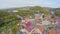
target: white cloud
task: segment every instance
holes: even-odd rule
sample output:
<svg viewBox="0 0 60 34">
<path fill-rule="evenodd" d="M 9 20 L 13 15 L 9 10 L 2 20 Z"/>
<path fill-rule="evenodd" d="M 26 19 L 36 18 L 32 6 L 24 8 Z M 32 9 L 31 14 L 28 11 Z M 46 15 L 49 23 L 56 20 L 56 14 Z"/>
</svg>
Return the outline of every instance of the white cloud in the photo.
<svg viewBox="0 0 60 34">
<path fill-rule="evenodd" d="M 59 5 L 59 1 L 56 0 L 53 2 L 53 0 L 0 0 L 0 9 L 2 9 L 2 8 L 11 8 L 11 7 L 34 6 L 34 5 L 38 5 L 38 6 L 45 6 L 45 7 L 60 7 L 60 5 Z M 59 5 L 59 6 L 56 5 Z M 58 2 L 58 4 L 57 3 Z M 56 2 L 57 1 L 57 2 Z"/>
</svg>

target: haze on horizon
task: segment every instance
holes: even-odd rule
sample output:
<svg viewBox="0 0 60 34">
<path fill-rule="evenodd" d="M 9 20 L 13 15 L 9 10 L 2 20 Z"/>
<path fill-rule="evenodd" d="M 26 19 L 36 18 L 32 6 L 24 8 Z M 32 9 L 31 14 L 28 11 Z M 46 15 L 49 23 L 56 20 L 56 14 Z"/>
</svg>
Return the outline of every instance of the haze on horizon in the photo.
<svg viewBox="0 0 60 34">
<path fill-rule="evenodd" d="M 60 0 L 0 0 L 0 9 L 11 8 L 18 7 L 31 6 L 37 6 L 46 7 L 59 8 L 60 8 Z"/>
</svg>

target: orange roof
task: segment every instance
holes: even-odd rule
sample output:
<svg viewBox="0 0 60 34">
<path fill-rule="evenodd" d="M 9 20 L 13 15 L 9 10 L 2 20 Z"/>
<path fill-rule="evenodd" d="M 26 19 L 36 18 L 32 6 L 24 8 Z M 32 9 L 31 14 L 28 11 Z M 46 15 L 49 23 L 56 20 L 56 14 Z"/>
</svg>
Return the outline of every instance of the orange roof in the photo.
<svg viewBox="0 0 60 34">
<path fill-rule="evenodd" d="M 42 33 L 44 30 L 43 26 L 39 26 L 39 29 Z"/>
<path fill-rule="evenodd" d="M 56 30 L 52 29 L 48 32 L 50 32 L 50 34 L 56 34 Z"/>
</svg>

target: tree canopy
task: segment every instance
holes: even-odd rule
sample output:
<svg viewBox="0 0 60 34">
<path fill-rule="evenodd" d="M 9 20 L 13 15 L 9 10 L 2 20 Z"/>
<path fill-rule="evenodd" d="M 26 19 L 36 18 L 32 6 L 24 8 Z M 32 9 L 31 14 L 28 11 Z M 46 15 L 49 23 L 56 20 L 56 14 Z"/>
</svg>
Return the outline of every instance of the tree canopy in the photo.
<svg viewBox="0 0 60 34">
<path fill-rule="evenodd" d="M 57 10 L 55 13 L 56 16 L 60 16 L 60 10 Z"/>
</svg>

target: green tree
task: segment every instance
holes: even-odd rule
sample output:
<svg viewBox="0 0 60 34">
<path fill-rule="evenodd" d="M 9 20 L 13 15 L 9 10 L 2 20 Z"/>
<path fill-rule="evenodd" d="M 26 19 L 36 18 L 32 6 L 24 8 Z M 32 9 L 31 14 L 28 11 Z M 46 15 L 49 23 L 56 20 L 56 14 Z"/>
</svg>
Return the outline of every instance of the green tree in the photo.
<svg viewBox="0 0 60 34">
<path fill-rule="evenodd" d="M 56 16 L 60 16 L 60 10 L 57 10 L 55 13 Z"/>
</svg>

